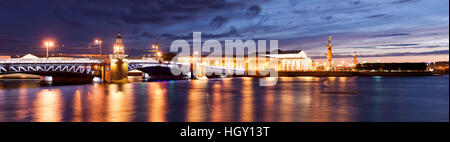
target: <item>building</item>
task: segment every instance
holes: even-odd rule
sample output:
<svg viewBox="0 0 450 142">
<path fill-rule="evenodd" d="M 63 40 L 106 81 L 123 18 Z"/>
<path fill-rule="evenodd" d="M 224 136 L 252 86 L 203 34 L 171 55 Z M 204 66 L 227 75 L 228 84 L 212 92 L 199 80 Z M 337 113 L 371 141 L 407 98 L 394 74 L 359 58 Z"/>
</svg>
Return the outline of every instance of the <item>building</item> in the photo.
<svg viewBox="0 0 450 142">
<path fill-rule="evenodd" d="M 24 56 L 19 59 L 38 59 L 40 58 L 36 56 L 31 54 L 28 54 Z"/>
<path fill-rule="evenodd" d="M 0 60 L 3 59 L 10 59 L 12 57 L 10 56 L 0 56 Z"/>
<path fill-rule="evenodd" d="M 200 59 L 193 58 L 189 56 L 187 57 L 179 57 L 175 60 L 182 63 L 200 63 L 204 65 L 211 66 L 225 67 L 229 68 L 245 70 L 252 71 L 264 70 L 270 68 L 274 68 L 280 72 L 292 72 L 311 71 L 313 70 L 312 61 L 303 50 L 297 50 L 285 51 L 279 50 L 278 54 L 266 55 L 266 60 L 258 59 L 255 53 L 250 55 L 254 56 L 246 57 L 226 57 L 223 54 L 222 57 L 211 57 L 205 58 L 209 55 L 203 53 Z M 270 58 L 278 59 L 276 66 L 272 66 L 270 63 Z M 265 63 L 260 63 L 262 61 Z"/>
<path fill-rule="evenodd" d="M 312 60 L 311 59 L 307 57 L 307 55 L 303 50 L 283 51 L 279 50 L 278 54 L 272 55 L 266 55 L 269 57 L 278 59 L 278 64 L 277 71 L 284 72 L 294 72 L 305 71 L 309 71 L 313 70 L 312 64 Z"/>
<path fill-rule="evenodd" d="M 126 57 L 125 52 L 125 47 L 123 43 L 123 40 L 120 34 L 119 32 L 116 38 L 116 40 L 113 46 L 113 50 L 114 54 L 112 58 L 115 58 L 122 59 Z"/>
<path fill-rule="evenodd" d="M 125 46 L 121 36 L 119 32 L 116 38 L 116 40 L 113 46 L 114 54 L 110 54 L 110 61 L 109 59 L 110 65 L 107 67 L 102 67 L 102 73 L 103 71 L 105 75 L 104 79 L 106 77 L 107 79 L 105 79 L 108 82 L 112 82 L 121 83 L 128 82 L 127 78 L 128 70 L 128 63 L 127 59 L 124 59 L 128 56 L 125 53 Z M 107 78 L 109 75 L 111 78 Z"/>
<path fill-rule="evenodd" d="M 447 61 L 439 61 L 441 62 L 437 62 L 429 64 L 428 68 L 429 68 L 428 70 L 436 72 L 447 72 L 448 74 L 449 70 L 449 62 Z"/>
</svg>

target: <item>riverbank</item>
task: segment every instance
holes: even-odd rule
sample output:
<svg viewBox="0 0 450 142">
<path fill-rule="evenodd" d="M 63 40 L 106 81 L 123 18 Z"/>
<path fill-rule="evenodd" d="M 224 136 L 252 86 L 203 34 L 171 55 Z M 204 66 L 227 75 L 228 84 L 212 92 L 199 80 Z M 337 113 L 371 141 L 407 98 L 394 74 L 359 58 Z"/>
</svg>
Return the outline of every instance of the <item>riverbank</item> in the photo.
<svg viewBox="0 0 450 142">
<path fill-rule="evenodd" d="M 424 76 L 441 75 L 450 74 L 447 72 L 354 72 L 348 71 L 350 72 L 328 71 L 311 71 L 309 72 L 278 72 L 278 76 L 281 77 L 294 77 L 301 76 L 324 77 L 339 77 L 360 76 Z M 10 75 L 2 75 L 1 74 L 0 79 L 40 79 L 40 76 L 36 75 L 20 74 L 12 74 Z M 80 80 L 76 82 L 84 82 L 92 80 L 90 77 L 89 79 L 83 78 L 73 78 L 57 77 L 56 80 L 62 80 L 64 81 L 71 80 L 69 81 Z M 157 77 L 159 78 L 153 78 L 157 80 L 162 80 L 167 79 L 174 80 L 174 79 L 178 80 L 180 78 L 161 77 Z M 127 75 L 132 76 L 142 76 L 142 73 L 130 73 Z M 207 78 L 223 78 L 220 76 L 210 76 Z M 257 75 L 255 76 L 249 76 L 252 77 L 263 77 L 258 75 Z M 243 76 L 233 76 L 236 77 L 245 77 Z"/>
<path fill-rule="evenodd" d="M 294 76 L 305 76 L 324 77 L 330 77 L 328 76 L 339 77 L 358 76 L 429 76 L 434 75 L 433 72 L 335 72 L 332 71 L 328 72 L 279 72 L 278 75 L 279 76 L 293 77 Z"/>
</svg>

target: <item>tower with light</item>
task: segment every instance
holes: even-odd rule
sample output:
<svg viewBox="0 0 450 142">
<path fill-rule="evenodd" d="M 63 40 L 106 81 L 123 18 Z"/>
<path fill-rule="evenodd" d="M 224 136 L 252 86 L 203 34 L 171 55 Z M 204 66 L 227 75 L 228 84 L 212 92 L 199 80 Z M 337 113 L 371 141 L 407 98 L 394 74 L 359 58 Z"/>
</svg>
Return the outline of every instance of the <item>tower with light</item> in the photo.
<svg viewBox="0 0 450 142">
<path fill-rule="evenodd" d="M 113 53 L 114 54 L 110 55 L 110 71 L 111 77 L 109 81 L 110 82 L 118 82 L 116 83 L 128 82 L 127 78 L 128 68 L 128 61 L 129 60 L 125 59 L 127 55 L 125 53 L 125 46 L 124 46 L 122 37 L 119 32 L 116 38 L 116 40 L 113 46 Z"/>
<path fill-rule="evenodd" d="M 331 50 L 332 46 L 331 41 L 332 37 L 330 34 L 327 46 L 327 56 L 328 66 L 328 70 L 332 70 L 333 68 L 332 56 L 332 52 Z"/>
<path fill-rule="evenodd" d="M 125 58 L 126 54 L 125 56 L 125 47 L 123 43 L 123 40 L 120 34 L 119 32 L 116 38 L 116 40 L 113 46 L 113 51 L 115 59 L 116 58 L 122 59 Z"/>
</svg>

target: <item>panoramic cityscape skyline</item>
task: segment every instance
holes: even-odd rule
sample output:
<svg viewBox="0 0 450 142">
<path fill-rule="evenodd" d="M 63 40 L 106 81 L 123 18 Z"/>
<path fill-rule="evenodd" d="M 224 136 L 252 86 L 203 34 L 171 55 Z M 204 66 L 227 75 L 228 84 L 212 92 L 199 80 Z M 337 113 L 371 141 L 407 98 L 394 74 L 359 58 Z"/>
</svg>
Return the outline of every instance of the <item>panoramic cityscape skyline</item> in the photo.
<svg viewBox="0 0 450 142">
<path fill-rule="evenodd" d="M 416 62 L 448 60 L 449 48 L 449 39 L 448 1 L 401 0 L 367 1 L 351 0 L 344 2 L 330 0 L 314 1 L 298 1 L 294 0 L 274 1 L 267 0 L 245 1 L 224 0 L 162 1 L 133 1 L 125 2 L 117 0 L 83 1 L 27 1 L 0 1 L 0 18 L 5 19 L 0 25 L 3 29 L 0 33 L 0 55 L 7 55 L 44 54 L 46 49 L 42 47 L 42 40 L 53 39 L 59 47 L 52 49 L 53 53 L 98 53 L 96 48 L 88 48 L 96 37 L 104 40 L 104 51 L 112 54 L 112 46 L 115 35 L 119 32 L 123 33 L 126 52 L 132 56 L 143 55 L 142 51 L 150 49 L 151 44 L 158 42 L 162 50 L 167 52 L 172 41 L 178 39 L 192 39 L 192 32 L 202 32 L 202 40 L 213 39 L 221 40 L 232 39 L 254 39 L 279 40 L 279 48 L 283 50 L 303 50 L 314 59 L 323 60 L 326 54 L 327 37 L 333 34 L 333 53 L 335 59 L 351 59 L 356 48 L 360 60 L 388 62 Z"/>
<path fill-rule="evenodd" d="M 302 139 L 301 134 L 316 138 L 366 134 L 402 138 L 422 136 L 427 131 L 433 138 L 441 132 L 441 128 L 449 128 L 449 1 L 437 0 L 38 0 L 0 0 L 0 116 L 1 128 L 14 133 L 30 132 L 32 137 L 41 131 L 49 134 L 68 133 L 61 128 L 72 128 L 79 132 L 92 131 L 96 138 L 100 131 L 119 136 L 129 133 L 133 139 L 143 131 L 154 139 L 171 139 L 216 141 L 236 139 L 244 141 Z M 17 125 L 7 122 L 35 122 Z M 83 122 L 103 122 L 85 126 Z M 111 123 L 107 122 L 146 122 L 142 123 Z M 65 122 L 48 124 L 39 122 Z"/>
</svg>

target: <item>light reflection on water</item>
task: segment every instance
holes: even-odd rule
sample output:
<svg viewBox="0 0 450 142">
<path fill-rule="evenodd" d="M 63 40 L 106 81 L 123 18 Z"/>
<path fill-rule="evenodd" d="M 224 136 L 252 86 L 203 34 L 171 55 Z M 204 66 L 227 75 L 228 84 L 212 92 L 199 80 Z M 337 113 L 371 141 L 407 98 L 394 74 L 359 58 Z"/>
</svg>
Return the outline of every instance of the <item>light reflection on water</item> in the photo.
<svg viewBox="0 0 450 142">
<path fill-rule="evenodd" d="M 123 84 L 94 84 L 51 86 L 38 86 L 35 81 L 10 81 L 0 80 L 3 89 L 0 89 L 0 121 L 48 121 L 52 122 L 65 121 L 79 122 L 90 121 L 126 122 L 130 121 L 171 122 L 187 121 L 192 122 L 217 122 L 240 121 L 246 122 L 259 121 L 279 121 L 283 122 L 300 121 L 328 122 L 333 121 L 448 121 L 449 98 L 448 77 L 432 76 L 428 77 L 380 77 L 376 78 L 364 77 L 279 77 L 277 86 L 259 86 L 259 78 L 235 78 L 213 79 L 148 82 L 143 82 L 135 78 L 133 83 Z M 18 87 L 4 89 L 7 84 L 13 84 Z"/>
<path fill-rule="evenodd" d="M 45 89 L 38 92 L 37 97 L 34 102 L 33 111 L 34 112 L 33 121 L 44 122 L 57 122 L 62 120 L 62 112 L 64 109 L 63 101 L 60 100 L 62 100 L 61 95 L 62 95 L 60 90 L 58 89 L 49 90 L 51 89 Z"/>
</svg>

